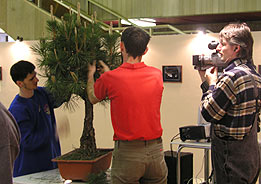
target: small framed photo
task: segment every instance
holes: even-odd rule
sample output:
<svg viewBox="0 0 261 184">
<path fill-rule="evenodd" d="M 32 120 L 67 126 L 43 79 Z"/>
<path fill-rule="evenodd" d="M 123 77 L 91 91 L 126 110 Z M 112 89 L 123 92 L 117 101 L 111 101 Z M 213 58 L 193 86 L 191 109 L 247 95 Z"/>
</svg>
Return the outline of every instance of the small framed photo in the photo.
<svg viewBox="0 0 261 184">
<path fill-rule="evenodd" d="M 258 72 L 261 76 L 261 65 L 258 65 Z"/>
<path fill-rule="evenodd" d="M 163 82 L 182 82 L 182 66 L 180 65 L 173 65 L 169 66 L 162 66 Z"/>
<path fill-rule="evenodd" d="M 2 67 L 0 65 L 0 80 L 2 80 Z"/>
</svg>

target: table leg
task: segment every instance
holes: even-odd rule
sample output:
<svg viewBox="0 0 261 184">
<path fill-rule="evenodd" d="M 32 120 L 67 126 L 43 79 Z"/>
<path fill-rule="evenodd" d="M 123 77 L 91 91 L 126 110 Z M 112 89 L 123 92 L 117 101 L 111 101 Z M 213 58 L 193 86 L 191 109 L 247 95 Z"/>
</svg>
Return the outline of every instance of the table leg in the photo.
<svg viewBox="0 0 261 184">
<path fill-rule="evenodd" d="M 209 150 L 208 149 L 204 149 L 204 153 L 205 157 L 204 162 L 204 177 L 205 181 L 208 181 L 209 173 Z"/>
<path fill-rule="evenodd" d="M 180 163 L 181 165 L 180 161 L 180 157 L 181 149 L 184 147 L 179 145 L 177 152 L 177 178 L 176 176 L 177 180 L 177 184 L 180 184 L 180 176 L 181 178 L 180 174 L 181 176 L 180 169 Z"/>
</svg>

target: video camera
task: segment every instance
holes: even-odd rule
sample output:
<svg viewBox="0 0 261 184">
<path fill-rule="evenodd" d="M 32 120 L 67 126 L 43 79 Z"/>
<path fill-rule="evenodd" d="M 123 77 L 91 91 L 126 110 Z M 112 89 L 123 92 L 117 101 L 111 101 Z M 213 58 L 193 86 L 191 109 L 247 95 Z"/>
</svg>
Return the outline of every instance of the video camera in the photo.
<svg viewBox="0 0 261 184">
<path fill-rule="evenodd" d="M 219 68 L 219 69 L 223 67 L 225 63 L 221 61 L 221 58 L 218 52 L 216 50 L 215 52 L 210 55 L 211 56 L 199 55 L 193 55 L 193 61 L 192 63 L 194 67 L 194 69 L 199 70 L 205 70 L 213 66 L 215 66 Z M 216 41 L 212 41 L 208 44 L 208 48 L 211 50 L 212 50 L 216 49 L 219 43 Z"/>
</svg>

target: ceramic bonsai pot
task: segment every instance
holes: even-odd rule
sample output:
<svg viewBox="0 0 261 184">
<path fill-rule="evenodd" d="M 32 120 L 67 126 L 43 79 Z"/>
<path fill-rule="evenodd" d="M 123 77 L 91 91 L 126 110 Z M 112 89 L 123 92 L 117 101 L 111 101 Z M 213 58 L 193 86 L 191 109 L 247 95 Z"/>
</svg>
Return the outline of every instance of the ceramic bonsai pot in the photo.
<svg viewBox="0 0 261 184">
<path fill-rule="evenodd" d="M 93 160 L 61 160 L 56 158 L 51 160 L 54 162 L 57 162 L 59 171 L 61 176 L 65 179 L 68 180 L 78 180 L 87 181 L 88 177 L 89 174 L 94 173 L 99 173 L 103 171 L 105 171 L 110 167 L 112 155 L 112 149 L 105 149 L 109 151 L 105 154 Z M 70 154 L 72 152 L 70 152 L 66 154 Z"/>
</svg>

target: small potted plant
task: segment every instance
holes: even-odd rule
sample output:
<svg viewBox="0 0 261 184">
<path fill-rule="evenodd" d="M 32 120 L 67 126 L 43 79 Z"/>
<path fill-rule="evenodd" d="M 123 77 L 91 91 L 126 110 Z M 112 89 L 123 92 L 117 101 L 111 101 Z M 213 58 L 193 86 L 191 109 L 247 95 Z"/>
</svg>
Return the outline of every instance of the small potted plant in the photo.
<svg viewBox="0 0 261 184">
<path fill-rule="evenodd" d="M 121 64 L 121 59 L 119 51 L 119 41 L 120 33 L 110 31 L 106 32 L 102 29 L 100 24 L 96 20 L 96 16 L 94 16 L 91 23 L 82 22 L 80 16 L 80 11 L 78 7 L 78 14 L 69 13 L 64 15 L 59 22 L 54 19 L 51 12 L 51 20 L 47 21 L 47 28 L 52 38 L 42 38 L 36 45 L 32 46 L 33 51 L 41 57 L 38 60 L 38 65 L 41 70 L 42 74 L 46 79 L 46 88 L 55 96 L 58 101 L 66 101 L 67 108 L 74 104 L 79 98 L 83 100 L 85 105 L 85 110 L 84 125 L 79 148 L 65 155 L 67 157 L 56 158 L 55 160 L 58 164 L 60 172 L 63 178 L 75 180 L 86 180 L 88 176 L 87 171 L 97 173 L 101 171 L 107 170 L 110 165 L 111 159 L 111 150 L 103 149 L 96 149 L 95 133 L 93 125 L 93 106 L 89 101 L 86 90 L 87 82 L 88 64 L 93 62 L 95 60 L 103 60 L 112 70 Z M 92 168 L 88 168 L 77 170 L 69 163 L 68 159 L 73 159 L 75 163 L 81 162 L 78 160 L 84 160 L 92 164 L 95 162 L 102 168 L 98 169 L 98 166 L 92 166 Z M 67 165 L 67 171 L 61 171 L 60 165 Z M 106 161 L 101 161 L 98 157 L 102 157 Z M 99 76 L 98 72 L 95 75 L 96 80 Z M 86 165 L 81 163 L 77 165 Z M 72 171 L 76 171 L 75 175 Z"/>
</svg>

